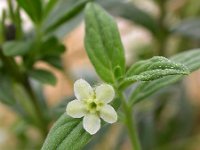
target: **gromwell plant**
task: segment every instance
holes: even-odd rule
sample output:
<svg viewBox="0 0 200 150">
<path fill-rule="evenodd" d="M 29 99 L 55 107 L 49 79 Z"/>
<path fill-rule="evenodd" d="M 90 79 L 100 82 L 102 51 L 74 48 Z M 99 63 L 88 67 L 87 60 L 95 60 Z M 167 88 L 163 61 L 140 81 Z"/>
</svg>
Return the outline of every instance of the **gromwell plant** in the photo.
<svg viewBox="0 0 200 150">
<path fill-rule="evenodd" d="M 127 69 L 125 65 L 125 59 L 124 50 L 115 20 L 103 9 L 98 5 L 94 3 L 88 3 L 85 8 L 85 46 L 87 54 L 97 73 L 104 83 L 94 89 L 85 81 L 81 79 L 76 81 L 74 85 L 75 95 L 77 99 L 70 102 L 66 107 L 67 112 L 63 112 L 63 114 L 56 122 L 51 129 L 43 145 L 42 150 L 53 150 L 57 149 L 64 150 L 68 149 L 71 150 L 80 150 L 91 140 L 93 136 L 100 129 L 100 117 L 104 120 L 103 126 L 108 123 L 114 123 L 117 119 L 117 115 L 115 111 L 120 111 L 123 115 L 119 115 L 119 122 L 123 123 L 126 127 L 134 150 L 141 150 L 141 147 L 137 133 L 137 129 L 132 111 L 138 102 L 149 96 L 157 91 L 161 88 L 181 80 L 186 75 L 198 69 L 200 65 L 197 61 L 199 61 L 200 51 L 199 49 L 192 50 L 187 52 L 176 55 L 168 59 L 160 56 L 155 56 L 149 59 L 136 62 L 131 67 Z M 137 86 L 133 91 L 129 99 L 128 99 L 124 92 L 128 87 L 137 82 Z M 109 105 L 107 104 L 113 99 L 113 103 Z M 118 103 L 120 105 L 114 105 L 114 103 Z M 120 120 L 120 116 L 125 117 Z M 188 59 L 192 57 L 194 59 Z"/>
</svg>

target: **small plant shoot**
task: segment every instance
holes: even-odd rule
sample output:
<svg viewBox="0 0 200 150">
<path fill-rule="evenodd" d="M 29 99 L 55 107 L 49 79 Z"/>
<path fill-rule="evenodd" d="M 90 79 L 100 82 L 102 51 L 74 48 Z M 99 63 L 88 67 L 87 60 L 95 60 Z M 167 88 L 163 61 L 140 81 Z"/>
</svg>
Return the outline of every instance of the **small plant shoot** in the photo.
<svg viewBox="0 0 200 150">
<path fill-rule="evenodd" d="M 3 127 L 0 131 L 0 149 L 5 150 L 94 150 L 102 149 L 111 150 L 134 150 L 177 150 L 182 149 L 193 150 L 194 141 L 199 139 L 197 134 L 200 130 L 196 124 L 199 117 L 199 111 L 192 104 L 192 99 L 197 98 L 194 86 L 198 81 L 197 77 L 194 82 L 192 73 L 200 69 L 200 23 L 199 19 L 183 20 L 189 16 L 195 17 L 199 15 L 199 1 L 183 2 L 175 0 L 176 7 L 166 0 L 152 0 L 158 11 L 152 13 L 146 13 L 151 9 L 143 10 L 146 2 L 142 2 L 140 7 L 135 1 L 89 0 L 15 0 L 17 1 L 8 0 L 4 3 L 8 6 L 1 11 L 0 16 L 0 102 L 16 115 L 7 129 L 12 136 L 4 136 Z M 48 87 L 58 86 L 58 82 L 67 87 L 64 93 L 69 95 L 61 100 L 54 100 L 55 104 L 51 104 L 49 99 L 56 99 L 51 94 L 57 94 L 61 91 L 54 89 L 48 93 Z M 131 34 L 133 29 L 134 32 L 145 34 L 141 36 L 144 40 L 131 40 L 131 46 L 126 45 L 124 34 Z M 81 30 L 71 31 L 75 28 L 84 29 L 84 39 L 74 38 L 79 40 L 68 46 L 65 37 L 69 33 L 68 39 L 77 32 L 81 38 Z M 85 70 L 83 65 L 79 61 L 83 56 L 88 62 L 89 69 Z M 84 46 L 84 50 L 77 51 L 72 48 L 75 44 L 78 45 L 82 42 Z M 24 14 L 31 24 L 31 29 L 25 30 Z M 1 147 L 6 137 L 14 137 L 12 144 L 5 140 L 7 144 Z M 68 54 L 68 50 L 70 55 L 65 57 L 64 53 Z M 78 26 L 82 21 L 84 25 Z M 150 40 L 145 43 L 145 39 Z M 198 149 L 200 145 L 194 147 Z M 63 78 L 59 77 L 61 73 Z"/>
</svg>

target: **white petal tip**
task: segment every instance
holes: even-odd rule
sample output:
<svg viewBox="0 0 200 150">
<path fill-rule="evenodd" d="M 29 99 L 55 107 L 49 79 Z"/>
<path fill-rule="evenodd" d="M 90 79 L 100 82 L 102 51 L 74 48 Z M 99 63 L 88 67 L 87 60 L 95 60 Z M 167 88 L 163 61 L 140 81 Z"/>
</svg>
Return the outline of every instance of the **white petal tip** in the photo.
<svg viewBox="0 0 200 150">
<path fill-rule="evenodd" d="M 99 130 L 93 131 L 89 130 L 85 130 L 91 135 L 93 135 L 97 133 L 98 131 Z"/>
<path fill-rule="evenodd" d="M 101 124 L 100 126 L 100 119 L 97 115 L 89 114 L 85 116 L 83 120 L 83 126 L 86 131 L 90 134 L 92 135 L 96 133 L 97 133 L 97 132 L 100 128 Z"/>
</svg>

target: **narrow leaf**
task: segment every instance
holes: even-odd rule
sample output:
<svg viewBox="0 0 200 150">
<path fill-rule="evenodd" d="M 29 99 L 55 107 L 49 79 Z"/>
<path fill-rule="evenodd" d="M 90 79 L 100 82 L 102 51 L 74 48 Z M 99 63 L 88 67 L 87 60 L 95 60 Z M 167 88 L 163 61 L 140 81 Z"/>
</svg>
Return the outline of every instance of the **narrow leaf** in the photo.
<svg viewBox="0 0 200 150">
<path fill-rule="evenodd" d="M 12 56 L 23 55 L 27 53 L 30 49 L 31 42 L 29 41 L 25 42 L 19 41 L 10 41 L 12 42 L 7 42 L 2 46 L 4 55 L 8 56 Z"/>
<path fill-rule="evenodd" d="M 176 63 L 164 57 L 159 56 L 155 56 L 150 59 L 142 61 L 140 61 L 132 65 L 130 69 L 128 70 L 124 79 L 121 84 L 121 86 L 126 86 L 137 81 L 149 81 L 161 78 L 165 76 L 172 75 L 178 75 L 189 74 L 187 67 L 179 63 Z"/>
<path fill-rule="evenodd" d="M 55 76 L 49 71 L 41 69 L 37 69 L 29 71 L 29 75 L 33 78 L 37 80 L 42 83 L 46 84 L 55 85 L 57 80 Z"/>
<path fill-rule="evenodd" d="M 130 102 L 132 106 L 134 104 L 136 103 L 158 91 L 162 88 L 169 85 L 174 83 L 182 79 L 183 79 L 184 76 L 180 75 L 172 75 L 174 76 L 169 76 L 159 79 L 149 82 L 143 82 L 139 83 L 139 84 L 132 94 L 130 98 Z M 200 67 L 200 49 L 196 49 L 192 50 L 189 50 L 189 51 L 178 54 L 172 57 L 171 58 L 172 61 L 177 61 L 175 62 L 181 63 L 188 67 L 189 71 L 192 72 L 199 69 Z"/>
<path fill-rule="evenodd" d="M 44 9 L 44 16 L 46 17 L 53 8 L 54 8 L 58 1 L 56 0 L 49 0 L 46 5 Z"/>
<path fill-rule="evenodd" d="M 61 150 L 81 150 L 85 144 L 87 144 L 90 139 L 91 139 L 91 135 L 86 132 L 83 128 L 82 121 L 79 119 L 74 119 L 68 116 L 64 113 L 57 121 L 52 128 L 49 133 L 43 145 L 42 150 L 56 150 L 54 149 Z"/>
<path fill-rule="evenodd" d="M 67 22 L 67 21 L 71 19 L 75 16 L 79 14 L 83 9 L 86 4 L 89 0 L 79 0 L 79 2 L 77 2 L 75 6 L 74 6 L 66 13 L 55 22 L 49 26 L 45 29 L 44 30 L 45 33 L 50 32 L 56 29 L 62 25 L 62 24 Z"/>
<path fill-rule="evenodd" d="M 31 19 L 32 21 L 37 23 L 41 21 L 42 17 L 42 5 L 41 0 L 17 0 L 17 3 L 20 4 L 18 5 L 22 7 Z"/>
<path fill-rule="evenodd" d="M 85 23 L 86 27 L 85 44 L 86 50 L 91 62 L 94 66 L 96 71 L 101 78 L 105 81 L 111 83 L 113 83 L 115 80 L 124 75 L 125 69 L 125 63 L 124 52 L 117 26 L 113 18 L 108 14 L 99 6 L 95 4 L 91 3 L 90 3 L 86 5 L 85 14 Z M 117 72 L 116 74 L 116 70 L 117 68 Z"/>
</svg>

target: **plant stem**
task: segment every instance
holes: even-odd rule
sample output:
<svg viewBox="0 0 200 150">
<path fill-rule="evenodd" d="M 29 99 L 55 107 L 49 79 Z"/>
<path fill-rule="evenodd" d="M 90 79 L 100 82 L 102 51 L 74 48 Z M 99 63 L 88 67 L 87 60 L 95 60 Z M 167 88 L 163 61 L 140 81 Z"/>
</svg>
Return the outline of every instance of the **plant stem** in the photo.
<svg viewBox="0 0 200 150">
<path fill-rule="evenodd" d="M 128 130 L 128 132 L 132 145 L 132 149 L 137 150 L 141 150 L 141 148 L 139 140 L 137 133 L 137 131 L 133 116 L 132 115 L 132 109 L 129 107 L 123 94 L 121 91 L 118 92 L 120 99 L 121 97 L 123 109 L 125 114 L 125 124 Z"/>
<path fill-rule="evenodd" d="M 41 127 L 39 127 L 43 135 L 46 136 L 48 132 L 48 128 L 47 127 L 48 123 L 42 112 L 42 111 L 38 103 L 37 97 L 36 97 L 31 85 L 29 81 L 27 76 L 25 76 L 24 80 L 23 85 L 26 89 L 26 90 L 30 97 L 32 101 L 32 103 L 35 109 L 35 113 L 36 113 L 39 120 L 39 126 Z"/>
</svg>

